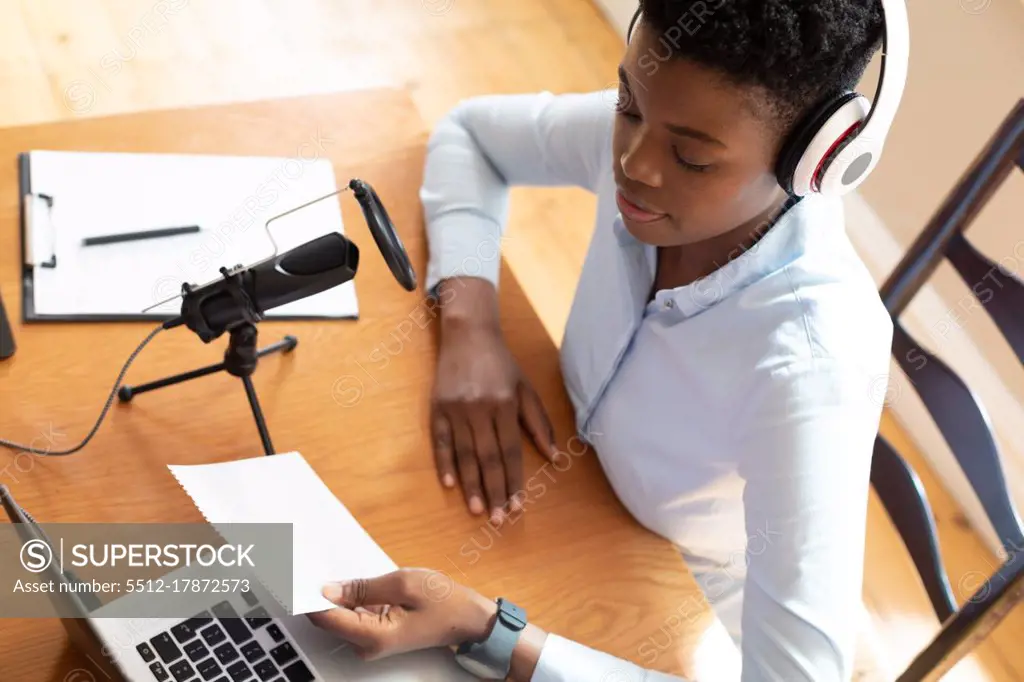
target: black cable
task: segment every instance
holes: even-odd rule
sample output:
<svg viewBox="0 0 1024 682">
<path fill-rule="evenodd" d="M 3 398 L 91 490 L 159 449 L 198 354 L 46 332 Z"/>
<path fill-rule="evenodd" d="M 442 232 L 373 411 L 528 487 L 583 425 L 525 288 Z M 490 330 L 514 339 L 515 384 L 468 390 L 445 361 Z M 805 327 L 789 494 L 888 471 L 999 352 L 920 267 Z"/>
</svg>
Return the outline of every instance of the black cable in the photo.
<svg viewBox="0 0 1024 682">
<path fill-rule="evenodd" d="M 43 456 L 64 456 L 73 454 L 86 446 L 98 431 L 113 401 L 130 366 L 138 355 L 153 338 L 164 329 L 162 323 L 146 337 L 130 356 L 121 371 L 100 415 L 92 429 L 81 443 L 75 447 L 67 450 L 57 451 L 41 450 L 2 439 L 0 439 L 0 446 L 23 451 Z"/>
</svg>

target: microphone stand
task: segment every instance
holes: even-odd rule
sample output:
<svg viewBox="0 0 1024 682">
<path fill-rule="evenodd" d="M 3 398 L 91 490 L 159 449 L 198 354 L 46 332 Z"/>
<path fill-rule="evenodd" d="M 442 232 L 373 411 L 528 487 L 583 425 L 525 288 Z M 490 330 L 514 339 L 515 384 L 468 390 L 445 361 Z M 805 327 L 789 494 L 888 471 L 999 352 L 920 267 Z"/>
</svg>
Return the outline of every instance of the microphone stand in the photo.
<svg viewBox="0 0 1024 682">
<path fill-rule="evenodd" d="M 258 358 L 277 352 L 290 353 L 298 344 L 297 338 L 287 334 L 284 339 L 261 350 L 257 350 L 257 331 L 254 324 L 246 322 L 230 331 L 229 342 L 223 362 L 136 386 L 123 386 L 119 389 L 118 396 L 121 402 L 129 402 L 137 395 L 203 377 L 223 371 L 241 379 L 252 411 L 265 454 L 269 456 L 275 452 L 251 377 L 256 368 Z"/>
<path fill-rule="evenodd" d="M 283 340 L 258 351 L 256 323 L 263 319 L 263 312 L 247 293 L 243 281 L 247 268 L 238 265 L 235 269 L 219 268 L 225 282 L 224 288 L 231 296 L 241 321 L 225 330 L 211 328 L 204 318 L 200 306 L 183 305 L 182 316 L 164 324 L 165 329 L 185 324 L 207 344 L 226 330 L 229 334 L 229 344 L 223 362 L 137 386 L 122 386 L 117 393 L 121 402 L 130 402 L 136 395 L 224 371 L 241 379 L 251 408 L 265 453 L 268 457 L 275 452 L 251 377 L 260 358 L 276 352 L 290 353 L 297 345 L 298 339 L 288 334 Z M 416 276 L 388 213 L 371 185 L 355 177 L 345 187 L 289 210 L 269 220 L 266 225 L 268 234 L 277 254 L 277 245 L 269 229 L 269 222 L 349 190 L 353 191 L 376 243 L 394 277 L 406 291 L 414 291 L 416 287 Z M 182 284 L 183 296 L 195 291 L 189 284 Z"/>
<path fill-rule="evenodd" d="M 229 329 L 229 342 L 223 362 L 136 386 L 122 385 L 117 393 L 121 403 L 129 402 L 137 395 L 210 375 L 222 371 L 241 379 L 245 390 L 263 447 L 265 455 L 269 456 L 275 453 L 263 413 L 251 377 L 256 368 L 258 359 L 276 352 L 290 353 L 298 344 L 297 338 L 287 334 L 283 340 L 257 351 L 257 330 L 255 324 L 263 317 L 243 288 L 240 275 L 221 267 L 221 274 L 229 284 L 232 296 L 241 314 L 243 321 Z M 196 316 L 197 330 L 202 338 L 211 340 L 217 335 L 202 323 L 201 316 Z"/>
</svg>

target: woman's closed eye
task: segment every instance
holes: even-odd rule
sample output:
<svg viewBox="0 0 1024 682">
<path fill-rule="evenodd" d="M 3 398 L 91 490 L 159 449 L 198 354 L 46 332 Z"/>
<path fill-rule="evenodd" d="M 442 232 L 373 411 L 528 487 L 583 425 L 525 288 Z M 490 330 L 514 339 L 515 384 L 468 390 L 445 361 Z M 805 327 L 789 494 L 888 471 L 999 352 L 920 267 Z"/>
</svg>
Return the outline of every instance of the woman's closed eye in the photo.
<svg viewBox="0 0 1024 682">
<path fill-rule="evenodd" d="M 632 107 L 633 103 L 633 99 L 632 94 L 624 84 L 620 84 L 617 95 L 616 106 L 616 113 L 625 115 L 634 118 L 638 118 L 637 115 L 629 111 Z"/>
<path fill-rule="evenodd" d="M 624 83 L 620 83 L 617 96 L 616 105 L 616 114 L 621 116 L 635 123 L 642 120 L 640 114 L 632 110 L 634 104 L 632 94 L 629 89 Z M 678 165 L 688 171 L 702 173 L 707 171 L 711 166 L 710 164 L 701 164 L 690 161 L 683 157 L 678 151 L 677 147 L 673 144 L 671 148 L 672 155 Z"/>
<path fill-rule="evenodd" d="M 705 172 L 712 166 L 709 164 L 700 164 L 691 162 L 682 157 L 675 146 L 673 145 L 672 151 L 676 161 L 681 167 L 694 172 Z"/>
</svg>

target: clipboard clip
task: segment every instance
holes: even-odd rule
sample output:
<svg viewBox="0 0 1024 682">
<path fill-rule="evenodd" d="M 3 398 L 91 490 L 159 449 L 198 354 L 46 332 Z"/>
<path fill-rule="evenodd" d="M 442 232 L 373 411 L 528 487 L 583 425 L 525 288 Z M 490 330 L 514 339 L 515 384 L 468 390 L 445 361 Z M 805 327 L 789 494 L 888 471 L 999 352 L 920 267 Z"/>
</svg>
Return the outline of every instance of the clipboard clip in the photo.
<svg viewBox="0 0 1024 682">
<path fill-rule="evenodd" d="M 55 227 L 52 214 L 54 200 L 52 196 L 47 194 L 29 192 L 25 197 L 26 214 L 23 229 L 27 236 L 25 243 L 26 265 L 30 267 L 38 267 L 53 269 L 57 267 Z M 46 217 L 47 229 L 50 236 L 50 242 L 49 257 L 44 261 L 36 261 L 35 256 L 35 235 L 34 208 L 37 200 L 42 200 L 46 206 Z"/>
</svg>

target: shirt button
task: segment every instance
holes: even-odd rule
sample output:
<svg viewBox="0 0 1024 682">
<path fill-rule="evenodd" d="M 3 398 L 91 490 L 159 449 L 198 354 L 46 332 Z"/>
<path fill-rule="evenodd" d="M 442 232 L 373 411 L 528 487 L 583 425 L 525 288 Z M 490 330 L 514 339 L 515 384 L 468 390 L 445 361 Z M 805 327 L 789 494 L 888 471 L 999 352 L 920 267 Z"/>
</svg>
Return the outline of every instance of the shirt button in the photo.
<svg viewBox="0 0 1024 682">
<path fill-rule="evenodd" d="M 664 304 L 666 308 L 673 308 L 675 304 L 673 298 L 672 300 L 671 298 L 666 300 Z"/>
</svg>

